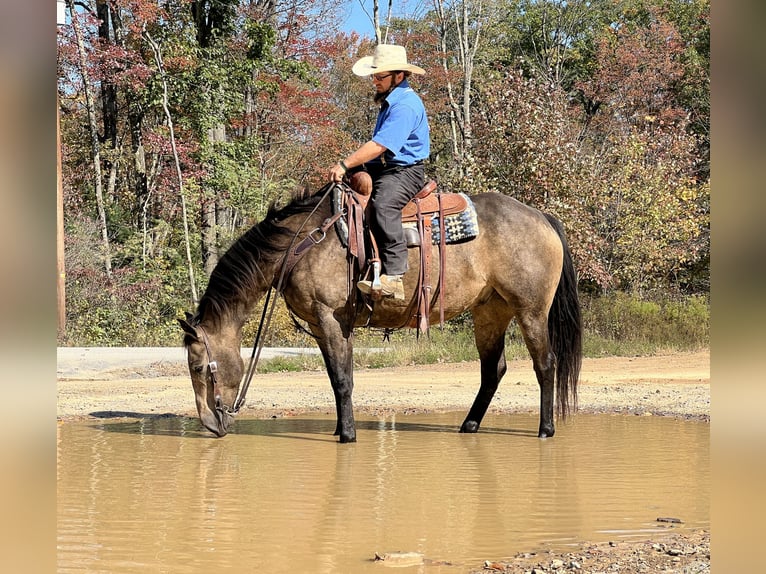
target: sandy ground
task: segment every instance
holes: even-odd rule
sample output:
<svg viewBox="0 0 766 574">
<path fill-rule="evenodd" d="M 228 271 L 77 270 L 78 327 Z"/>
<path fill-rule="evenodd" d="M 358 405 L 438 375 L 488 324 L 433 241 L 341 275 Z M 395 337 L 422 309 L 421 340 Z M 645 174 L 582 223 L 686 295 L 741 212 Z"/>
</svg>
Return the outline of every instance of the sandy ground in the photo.
<svg viewBox="0 0 766 574">
<path fill-rule="evenodd" d="M 61 349 L 58 354 L 57 415 L 60 422 L 98 417 L 149 417 L 170 414 L 196 416 L 192 391 L 182 349 Z M 647 357 L 583 359 L 579 392 L 579 411 L 679 417 L 710 421 L 710 351 Z M 708 531 L 676 532 L 669 528 L 666 535 L 657 534 L 643 542 L 594 544 L 584 540 L 579 549 L 563 554 L 521 554 L 512 561 L 484 563 L 471 572 L 497 572 L 538 574 L 556 572 L 600 573 L 605 572 L 667 572 L 681 574 L 710 572 L 710 543 Z M 366 414 L 467 411 L 479 386 L 479 364 L 475 362 L 394 368 L 356 370 L 354 400 L 356 412 Z M 335 413 L 328 377 L 324 371 L 295 373 L 255 374 L 245 406 L 238 417 L 275 417 L 306 413 Z M 530 360 L 512 361 L 489 410 L 493 412 L 538 412 L 539 392 Z M 284 349 L 268 351 L 264 358 L 278 354 L 295 354 L 296 350 Z"/>
<path fill-rule="evenodd" d="M 94 349 L 60 349 L 59 354 L 57 389 L 57 416 L 64 420 L 108 413 L 147 416 L 170 413 L 195 415 L 193 396 L 182 349 Z M 693 353 L 645 357 L 583 359 L 579 392 L 579 410 L 583 412 L 618 412 L 700 418 L 708 419 L 710 406 L 709 351 Z M 361 370 L 355 372 L 354 408 L 360 413 L 449 411 L 468 409 L 478 388 L 480 379 L 478 362 Z M 246 406 L 238 416 L 269 416 L 305 412 L 334 412 L 334 405 L 327 374 L 323 371 L 294 373 L 256 374 L 251 384 Z M 512 361 L 491 406 L 494 412 L 535 412 L 539 403 L 538 386 L 529 360 Z"/>
</svg>

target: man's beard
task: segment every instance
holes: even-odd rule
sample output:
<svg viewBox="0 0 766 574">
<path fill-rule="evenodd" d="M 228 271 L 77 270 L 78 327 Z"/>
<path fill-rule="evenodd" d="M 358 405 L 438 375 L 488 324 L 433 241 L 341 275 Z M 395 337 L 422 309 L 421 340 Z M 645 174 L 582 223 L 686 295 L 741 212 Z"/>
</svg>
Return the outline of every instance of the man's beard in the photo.
<svg viewBox="0 0 766 574">
<path fill-rule="evenodd" d="M 382 92 L 378 92 L 376 91 L 374 95 L 374 102 L 377 104 L 381 104 L 381 103 L 396 87 L 397 86 L 392 86 L 389 90 Z"/>
</svg>

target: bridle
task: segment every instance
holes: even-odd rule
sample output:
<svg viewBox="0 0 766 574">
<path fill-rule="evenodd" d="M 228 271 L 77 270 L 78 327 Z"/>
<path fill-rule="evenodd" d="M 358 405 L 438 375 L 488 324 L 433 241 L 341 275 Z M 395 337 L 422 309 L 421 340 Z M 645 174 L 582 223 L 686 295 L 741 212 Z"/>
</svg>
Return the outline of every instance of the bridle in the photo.
<svg viewBox="0 0 766 574">
<path fill-rule="evenodd" d="M 202 332 L 204 345 L 208 361 L 207 367 L 210 378 L 213 384 L 213 388 L 215 405 L 215 409 L 223 415 L 225 414 L 234 415 L 239 409 L 236 403 L 233 410 L 223 403 L 219 382 L 216 375 L 218 370 L 218 366 L 217 361 L 213 360 L 207 333 L 201 325 L 197 328 Z"/>
<path fill-rule="evenodd" d="M 295 234 L 276 272 L 268 290 L 260 322 L 256 333 L 253 349 L 247 369 L 239 387 L 238 395 L 231 408 L 223 403 L 220 385 L 217 377 L 218 365 L 212 356 L 211 348 L 207 334 L 202 325 L 196 325 L 202 334 L 202 340 L 208 360 L 207 371 L 213 386 L 215 409 L 219 414 L 219 418 L 227 416 L 232 417 L 237 414 L 244 403 L 263 345 L 263 333 L 268 331 L 270 325 L 277 299 L 271 297 L 274 291 L 281 293 L 286 278 L 294 266 L 310 248 L 320 243 L 326 238 L 327 232 L 338 219 L 345 214 L 345 210 L 340 211 L 324 220 L 321 226 L 310 231 L 304 239 L 296 245 L 297 238 L 302 231 L 306 223 L 314 214 L 336 184 L 331 182 L 324 189 L 324 194 Z"/>
</svg>

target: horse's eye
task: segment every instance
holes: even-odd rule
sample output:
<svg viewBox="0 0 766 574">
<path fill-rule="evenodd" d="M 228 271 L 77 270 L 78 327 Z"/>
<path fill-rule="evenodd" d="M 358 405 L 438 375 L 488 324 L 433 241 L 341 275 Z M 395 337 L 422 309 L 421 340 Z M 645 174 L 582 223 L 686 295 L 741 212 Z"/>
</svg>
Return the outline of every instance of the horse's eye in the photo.
<svg viewBox="0 0 766 574">
<path fill-rule="evenodd" d="M 193 367 L 193 371 L 198 374 L 200 374 L 203 372 L 204 366 L 202 365 L 198 365 Z"/>
</svg>

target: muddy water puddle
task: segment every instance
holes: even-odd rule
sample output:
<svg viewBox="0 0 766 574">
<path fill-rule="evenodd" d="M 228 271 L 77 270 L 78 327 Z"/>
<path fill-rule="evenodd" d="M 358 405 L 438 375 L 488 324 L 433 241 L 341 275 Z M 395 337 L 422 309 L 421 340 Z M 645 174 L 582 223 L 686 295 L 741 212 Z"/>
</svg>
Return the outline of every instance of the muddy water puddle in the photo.
<svg viewBox="0 0 766 574">
<path fill-rule="evenodd" d="M 239 572 L 358 573 L 387 571 L 386 562 L 373 562 L 374 553 L 415 553 L 416 566 L 397 568 L 397 572 L 464 573 L 489 559 L 496 560 L 524 551 L 563 549 L 575 542 L 646 538 L 663 528 L 709 528 L 709 424 L 658 417 L 579 415 L 558 426 L 554 439 L 536 439 L 536 415 L 487 415 L 479 435 L 457 434 L 463 413 L 358 419 L 358 443 L 340 446 L 332 435 L 335 419 L 306 416 L 269 420 L 239 419 L 232 434 L 215 440 L 196 420 L 182 417 L 58 424 L 57 550 L 58 572 L 196 572 L 220 569 Z M 660 518 L 679 518 L 683 525 L 656 521 Z"/>
</svg>

